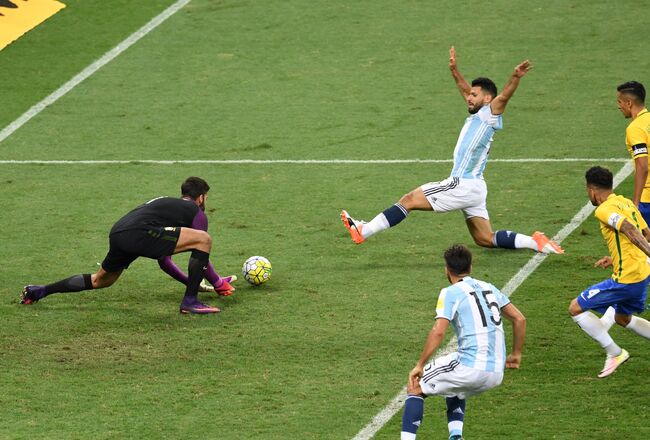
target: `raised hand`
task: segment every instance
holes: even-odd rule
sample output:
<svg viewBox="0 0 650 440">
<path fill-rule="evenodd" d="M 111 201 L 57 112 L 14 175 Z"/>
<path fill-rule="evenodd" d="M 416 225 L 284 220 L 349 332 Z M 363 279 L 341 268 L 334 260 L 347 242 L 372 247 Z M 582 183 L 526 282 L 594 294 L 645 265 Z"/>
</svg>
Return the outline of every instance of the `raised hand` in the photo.
<svg viewBox="0 0 650 440">
<path fill-rule="evenodd" d="M 449 66 L 450 70 L 453 70 L 457 68 L 455 47 L 453 46 L 452 46 L 449 51 Z"/>
<path fill-rule="evenodd" d="M 523 77 L 526 73 L 532 69 L 533 67 L 529 60 L 526 60 L 521 63 L 515 67 L 514 71 L 514 75 L 518 77 L 519 78 Z"/>
</svg>

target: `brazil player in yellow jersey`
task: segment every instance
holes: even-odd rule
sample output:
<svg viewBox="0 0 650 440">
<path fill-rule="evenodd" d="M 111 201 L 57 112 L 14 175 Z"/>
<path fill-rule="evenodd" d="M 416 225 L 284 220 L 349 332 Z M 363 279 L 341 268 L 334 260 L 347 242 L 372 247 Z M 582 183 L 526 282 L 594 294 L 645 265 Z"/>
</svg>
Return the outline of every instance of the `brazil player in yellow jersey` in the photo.
<svg viewBox="0 0 650 440">
<path fill-rule="evenodd" d="M 630 81 L 617 86 L 617 104 L 624 117 L 632 120 L 626 130 L 626 145 L 629 153 L 634 161 L 635 169 L 634 191 L 632 201 L 639 209 L 646 222 L 650 224 L 650 177 L 648 171 L 648 149 L 650 145 L 650 114 L 645 105 L 645 88 L 640 82 Z"/>
<path fill-rule="evenodd" d="M 633 314 L 639 314 L 644 311 L 650 277 L 650 266 L 647 258 L 650 254 L 650 244 L 647 240 L 650 234 L 647 224 L 632 201 L 624 197 L 613 193 L 613 177 L 610 171 L 601 167 L 591 167 L 586 174 L 586 187 L 589 199 L 596 208 L 595 215 L 599 222 L 601 232 L 607 244 L 610 255 L 602 258 L 594 265 L 605 268 L 612 265 L 613 271 L 611 278 L 586 289 L 570 303 L 569 312 L 573 319 L 583 330 L 603 347 L 607 354 L 604 367 L 597 377 L 605 377 L 611 374 L 624 362 L 629 359 L 629 353 L 617 345 L 608 333 L 608 326 L 589 310 L 602 312 L 609 307 L 614 307 L 616 323 L 650 340 L 650 322 Z"/>
</svg>

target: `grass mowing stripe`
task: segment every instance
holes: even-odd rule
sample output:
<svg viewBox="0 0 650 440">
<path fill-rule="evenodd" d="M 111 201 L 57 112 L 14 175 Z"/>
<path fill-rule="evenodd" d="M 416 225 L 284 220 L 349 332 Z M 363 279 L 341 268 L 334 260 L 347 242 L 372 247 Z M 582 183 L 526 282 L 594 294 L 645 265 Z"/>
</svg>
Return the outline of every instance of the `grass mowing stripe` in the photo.
<svg viewBox="0 0 650 440">
<path fill-rule="evenodd" d="M 159 164 L 163 165 L 184 164 L 258 164 L 262 165 L 267 164 L 401 164 L 420 163 L 424 164 L 439 163 L 452 163 L 453 159 L 421 159 L 355 160 L 338 159 L 324 160 L 304 160 L 297 159 L 293 160 L 0 160 L 0 164 L 19 165 L 23 164 L 64 165 L 89 164 L 87 165 L 102 164 Z M 527 163 L 560 162 L 624 162 L 629 161 L 629 158 L 609 158 L 605 159 L 585 158 L 567 158 L 559 159 L 537 158 L 521 158 L 519 159 L 493 159 L 489 162 L 502 163 Z"/>
<path fill-rule="evenodd" d="M 369 440 L 402 408 L 406 395 L 406 387 L 403 387 L 397 395 L 351 440 Z M 537 268 L 550 254 L 538 254 L 533 256 L 506 284 L 501 291 L 509 297 Z M 569 223 L 568 223 L 552 238 L 559 244 L 572 233 L 595 209 L 591 203 L 587 203 L 579 210 Z M 614 177 L 614 189 L 631 174 L 633 170 L 632 163 L 628 161 Z M 442 351 L 441 354 L 447 354 L 455 349 L 457 341 L 455 336 Z"/>
<path fill-rule="evenodd" d="M 4 128 L 0 133 L 0 142 L 2 142 L 17 130 L 50 105 L 54 103 L 82 82 L 122 53 L 189 3 L 191 0 L 179 0 L 169 7 L 142 27 L 105 54 L 99 59 L 91 64 L 48 96 L 33 106 L 14 121 Z"/>
</svg>

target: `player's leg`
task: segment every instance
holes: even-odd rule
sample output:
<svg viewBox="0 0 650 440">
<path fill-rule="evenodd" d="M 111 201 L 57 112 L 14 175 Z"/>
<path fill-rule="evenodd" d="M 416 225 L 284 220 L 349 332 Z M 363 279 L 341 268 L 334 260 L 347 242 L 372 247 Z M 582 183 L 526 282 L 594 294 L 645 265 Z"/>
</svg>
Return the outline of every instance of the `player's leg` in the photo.
<svg viewBox="0 0 650 440">
<path fill-rule="evenodd" d="M 593 313 L 589 310 L 601 310 L 615 304 L 617 299 L 616 295 L 619 285 L 610 279 L 592 286 L 584 291 L 576 298 L 572 300 L 569 306 L 569 313 L 574 321 L 584 332 L 601 345 L 607 354 L 605 364 L 598 377 L 605 377 L 611 374 L 624 362 L 629 358 L 629 353 L 616 344 L 608 332 L 609 327 L 604 323 Z"/>
<path fill-rule="evenodd" d="M 375 216 L 371 221 L 367 222 L 356 220 L 349 215 L 344 209 L 341 213 L 341 218 L 344 225 L 348 230 L 353 241 L 358 244 L 362 243 L 366 239 L 382 231 L 397 225 L 406 218 L 411 210 L 430 210 L 432 209 L 421 189 L 417 188 L 402 197 L 399 201 Z"/>
<path fill-rule="evenodd" d="M 641 282 L 627 285 L 628 300 L 620 299 L 616 306 L 616 312 L 615 319 L 616 323 L 628 330 L 632 331 L 646 339 L 650 339 L 650 321 L 632 314 L 635 313 L 641 313 L 644 311 L 647 298 L 647 293 L 648 279 Z"/>
<path fill-rule="evenodd" d="M 173 253 L 178 253 L 188 251 L 192 251 L 188 263 L 188 273 L 185 294 L 181 303 L 180 309 L 181 313 L 215 313 L 220 310 L 215 307 L 210 307 L 198 301 L 198 296 L 199 286 L 204 277 L 209 264 L 209 257 L 212 244 L 212 238 L 207 232 L 190 228 L 179 228 L 178 239 Z"/>
<path fill-rule="evenodd" d="M 424 397 L 431 395 L 438 395 L 447 396 L 456 394 L 453 389 L 458 386 L 465 388 L 474 379 L 458 370 L 463 369 L 458 359 L 458 353 L 452 353 L 435 359 L 424 367 L 422 376 L 417 383 L 407 383 L 407 398 L 404 405 L 401 436 L 401 440 L 413 440 L 422 421 L 424 406 Z M 447 413 L 450 432 L 450 438 L 456 439 L 461 438 L 464 418 L 464 396 L 459 396 L 455 399 L 448 400 L 448 408 L 452 409 Z"/>
<path fill-rule="evenodd" d="M 463 187 L 462 179 L 450 177 L 442 181 L 427 183 L 402 196 L 398 202 L 377 215 L 369 223 L 353 219 L 344 209 L 341 213 L 341 218 L 355 243 L 359 244 L 369 237 L 398 224 L 406 218 L 411 211 L 415 210 L 445 212 L 460 209 L 467 203 L 466 196 L 474 197 L 472 192 Z"/>
<path fill-rule="evenodd" d="M 449 433 L 449 438 L 454 440 L 462 438 L 462 434 L 464 423 L 464 419 L 466 403 L 466 399 L 462 399 L 456 396 L 446 398 L 448 427 Z"/>
<path fill-rule="evenodd" d="M 400 440 L 412 440 L 416 439 L 417 430 L 421 425 L 424 412 L 424 399 L 426 397 L 422 391 L 420 384 L 413 384 L 409 383 L 407 386 L 407 396 L 405 401 L 403 410 L 401 435 Z"/>
<path fill-rule="evenodd" d="M 466 218 L 466 223 L 469 231 L 475 243 L 480 246 L 490 248 L 494 247 L 512 249 L 521 249 L 526 248 L 545 253 L 564 253 L 561 247 L 540 232 L 536 232 L 531 236 L 516 232 L 507 230 L 500 230 L 493 232 L 489 219 L 482 216 L 472 216 Z M 468 210 L 463 210 L 467 213 Z"/>
<path fill-rule="evenodd" d="M 236 281 L 237 277 L 234 275 L 222 277 L 217 273 L 212 264 L 209 264 L 205 274 L 205 277 L 210 284 L 203 283 L 202 281 L 199 287 L 199 292 L 214 292 L 222 296 L 227 296 L 233 293 L 235 289 L 230 283 Z M 160 268 L 169 275 L 181 283 L 187 286 L 188 277 L 174 262 L 171 256 L 166 256 L 158 259 L 158 263 Z"/>
<path fill-rule="evenodd" d="M 77 274 L 57 282 L 45 285 L 28 285 L 24 287 L 21 294 L 20 303 L 25 304 L 30 304 L 38 301 L 51 294 L 60 293 L 79 292 L 87 290 L 104 288 L 111 286 L 119 277 L 122 271 L 114 272 L 108 272 L 100 267 L 99 271 L 94 274 Z"/>
<path fill-rule="evenodd" d="M 137 256 L 132 256 L 121 251 L 117 246 L 115 242 L 111 239 L 110 247 L 106 257 L 102 263 L 99 270 L 94 274 L 78 274 L 56 282 L 45 285 L 28 285 L 23 288 L 20 297 L 20 304 L 31 304 L 38 301 L 51 294 L 60 293 L 77 292 L 108 287 L 118 279 L 122 272 Z"/>
</svg>

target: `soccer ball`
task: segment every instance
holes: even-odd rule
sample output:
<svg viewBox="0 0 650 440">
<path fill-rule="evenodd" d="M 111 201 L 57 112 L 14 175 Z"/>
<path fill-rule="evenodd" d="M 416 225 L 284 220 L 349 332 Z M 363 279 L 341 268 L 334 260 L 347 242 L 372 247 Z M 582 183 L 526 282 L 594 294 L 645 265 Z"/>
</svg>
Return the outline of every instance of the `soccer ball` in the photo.
<svg viewBox="0 0 650 440">
<path fill-rule="evenodd" d="M 271 277 L 272 267 L 270 262 L 267 258 L 260 256 L 252 256 L 245 261 L 242 268 L 242 273 L 247 282 L 253 285 L 260 285 L 268 281 Z"/>
</svg>

